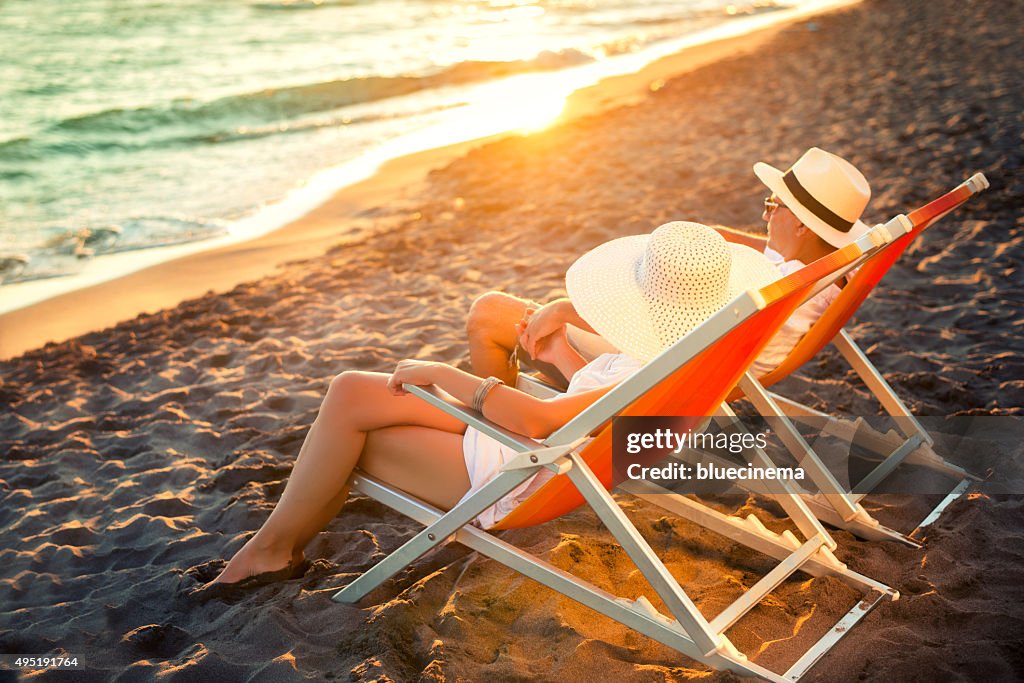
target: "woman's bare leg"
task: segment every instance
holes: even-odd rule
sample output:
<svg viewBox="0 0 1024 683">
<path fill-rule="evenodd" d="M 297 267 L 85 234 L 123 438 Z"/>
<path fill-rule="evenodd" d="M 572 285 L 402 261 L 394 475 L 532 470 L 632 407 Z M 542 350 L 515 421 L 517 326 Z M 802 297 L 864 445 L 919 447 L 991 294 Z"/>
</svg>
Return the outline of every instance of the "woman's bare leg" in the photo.
<svg viewBox="0 0 1024 683">
<path fill-rule="evenodd" d="M 427 427 L 399 426 L 380 429 L 369 432 L 358 464 L 361 470 L 383 481 L 442 509 L 451 509 L 469 489 L 470 483 L 462 448 L 463 435 Z M 305 528 L 298 541 L 295 560 L 301 560 L 301 551 L 339 512 L 347 498 L 349 490 L 347 484 L 338 496 L 331 500 Z"/>
<path fill-rule="evenodd" d="M 443 510 L 452 509 L 471 487 L 463 452 L 463 435 L 433 429 L 411 426 L 400 426 L 376 430 L 370 433 L 359 464 L 361 470 Z"/>
<path fill-rule="evenodd" d="M 303 445 L 281 499 L 263 526 L 232 559 L 216 581 L 234 582 L 256 574 L 282 569 L 300 558 L 305 545 L 338 511 L 347 493 L 347 483 L 367 444 L 367 433 L 396 426 L 412 426 L 445 433 L 454 438 L 445 440 L 457 445 L 461 457 L 461 435 L 465 427 L 460 421 L 413 396 L 394 396 L 386 388 L 388 374 L 347 372 L 334 379 Z M 421 448 L 410 450 L 428 460 L 433 454 Z M 447 463 L 449 456 L 446 444 L 441 455 Z"/>
</svg>

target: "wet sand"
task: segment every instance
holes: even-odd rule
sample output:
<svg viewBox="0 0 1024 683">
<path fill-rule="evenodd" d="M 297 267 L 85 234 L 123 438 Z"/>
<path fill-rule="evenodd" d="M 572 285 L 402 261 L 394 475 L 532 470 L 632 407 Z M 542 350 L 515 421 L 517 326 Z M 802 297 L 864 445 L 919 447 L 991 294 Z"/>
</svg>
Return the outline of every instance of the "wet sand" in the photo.
<svg viewBox="0 0 1024 683">
<path fill-rule="evenodd" d="M 693 219 L 761 232 L 760 201 L 765 192 L 749 169 L 759 159 L 784 168 L 813 144 L 853 159 L 873 184 L 869 223 L 915 207 L 982 170 L 993 187 L 929 230 L 899 262 L 849 329 L 916 414 L 926 415 L 1019 416 L 1024 405 L 1022 234 L 1024 110 L 1017 73 L 1024 8 L 1018 3 L 868 0 L 859 6 L 786 27 L 757 49 L 655 84 L 644 97 L 531 136 L 506 138 L 477 146 L 407 187 L 400 201 L 359 208 L 360 229 L 322 254 L 299 254 L 267 276 L 0 362 L 0 563 L 0 653 L 77 653 L 88 665 L 73 680 L 301 680 L 737 680 L 691 661 L 453 543 L 429 554 L 355 606 L 333 604 L 328 597 L 418 531 L 418 526 L 367 498 L 355 498 L 306 551 L 314 565 L 303 578 L 255 591 L 236 601 L 199 602 L 190 595 L 267 518 L 331 377 L 346 369 L 389 371 L 401 357 L 430 358 L 466 366 L 463 324 L 470 301 L 487 289 L 504 289 L 541 300 L 563 294 L 563 272 L 582 251 L 615 236 L 645 232 L 670 219 Z M 859 572 L 898 588 L 902 598 L 877 608 L 807 675 L 809 681 L 983 681 L 1024 679 L 1024 498 L 976 492 L 955 502 L 927 532 L 923 548 L 859 540 L 837 530 L 838 557 Z M 708 616 L 771 567 L 762 556 L 623 496 L 629 514 Z M 796 575 L 728 633 L 759 664 L 782 669 L 859 598 L 845 583 Z M 591 513 L 581 509 L 553 524 L 505 533 L 503 539 L 607 588 L 635 596 L 646 591 L 632 564 Z M 878 412 L 835 353 L 827 352 L 781 389 L 820 408 L 856 415 Z M 1018 435 L 985 452 L 939 438 L 939 451 L 1011 491 L 1024 492 Z M 912 529 L 916 506 L 869 499 L 866 507 Z M 753 498 L 740 506 L 779 528 L 776 505 Z"/>
</svg>

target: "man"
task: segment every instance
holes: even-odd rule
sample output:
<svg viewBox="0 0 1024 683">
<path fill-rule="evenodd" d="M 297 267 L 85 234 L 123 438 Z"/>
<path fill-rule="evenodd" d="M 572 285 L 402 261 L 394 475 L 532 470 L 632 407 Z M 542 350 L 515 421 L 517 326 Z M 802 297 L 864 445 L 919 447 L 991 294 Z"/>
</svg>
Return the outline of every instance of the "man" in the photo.
<svg viewBox="0 0 1024 683">
<path fill-rule="evenodd" d="M 765 199 L 763 218 L 767 224 L 767 238 L 722 227 L 716 228 L 725 239 L 762 250 L 785 276 L 853 241 L 869 230 L 860 217 L 870 198 L 870 188 L 865 178 L 852 164 L 837 156 L 817 148 L 811 148 L 784 173 L 760 161 L 753 166 L 754 173 L 773 193 Z M 557 336 L 565 334 L 584 357 L 592 357 L 614 349 L 598 336 L 579 316 L 568 299 L 558 299 L 542 306 L 501 292 L 490 292 L 478 298 L 472 305 L 467 322 L 472 370 L 479 376 L 495 376 L 508 383 L 514 383 L 520 360 L 535 367 L 557 386 L 565 386 L 568 382 L 555 368 L 534 360 L 541 348 Z M 764 350 L 752 367 L 755 374 L 762 374 L 777 366 L 840 292 L 839 286 L 832 285 L 802 305 Z"/>
</svg>

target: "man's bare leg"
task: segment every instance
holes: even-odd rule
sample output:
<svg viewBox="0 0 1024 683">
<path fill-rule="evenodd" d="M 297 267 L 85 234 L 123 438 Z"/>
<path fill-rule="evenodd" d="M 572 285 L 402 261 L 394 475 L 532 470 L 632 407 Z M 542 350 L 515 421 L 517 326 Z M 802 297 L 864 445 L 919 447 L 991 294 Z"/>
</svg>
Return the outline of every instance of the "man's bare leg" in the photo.
<svg viewBox="0 0 1024 683">
<path fill-rule="evenodd" d="M 517 346 L 516 323 L 523 319 L 529 309 L 536 310 L 540 308 L 540 304 L 501 292 L 494 291 L 486 293 L 473 302 L 467 321 L 467 337 L 469 341 L 471 366 L 473 373 L 482 377 L 494 376 L 513 386 L 517 378 L 520 363 L 540 373 L 542 379 L 552 386 L 564 390 L 569 380 L 553 365 L 531 358 L 520 346 L 518 350 L 518 363 L 509 362 Z"/>
<path fill-rule="evenodd" d="M 469 344 L 471 368 L 474 374 L 483 377 L 494 376 L 513 386 L 519 369 L 509 363 L 517 343 L 515 324 L 524 318 L 527 308 L 538 308 L 537 304 L 502 292 L 491 291 L 474 300 L 468 315 L 466 329 Z"/>
</svg>

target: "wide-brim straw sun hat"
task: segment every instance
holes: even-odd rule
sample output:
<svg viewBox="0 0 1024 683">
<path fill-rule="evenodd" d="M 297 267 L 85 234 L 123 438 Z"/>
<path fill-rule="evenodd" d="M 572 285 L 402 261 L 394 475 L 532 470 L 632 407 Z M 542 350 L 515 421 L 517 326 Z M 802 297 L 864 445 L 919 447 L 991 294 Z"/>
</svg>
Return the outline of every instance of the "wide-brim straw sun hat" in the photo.
<svg viewBox="0 0 1024 683">
<path fill-rule="evenodd" d="M 785 173 L 763 162 L 757 162 L 753 167 L 754 173 L 797 217 L 800 221 L 832 246 L 839 248 L 846 246 L 866 233 L 870 229 L 860 218 L 871 196 L 869 184 L 863 175 L 851 163 L 840 157 L 812 146 Z"/>
<path fill-rule="evenodd" d="M 599 334 L 622 352 L 644 362 L 650 360 L 694 329 L 742 292 L 763 287 L 780 278 L 782 274 L 763 254 L 749 247 L 728 242 L 717 231 L 698 223 L 678 221 L 662 225 L 649 234 L 619 238 L 598 246 L 578 259 L 566 273 L 567 291 L 576 311 Z"/>
</svg>

